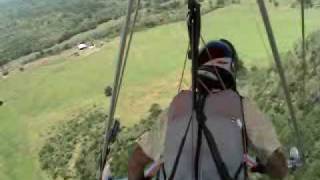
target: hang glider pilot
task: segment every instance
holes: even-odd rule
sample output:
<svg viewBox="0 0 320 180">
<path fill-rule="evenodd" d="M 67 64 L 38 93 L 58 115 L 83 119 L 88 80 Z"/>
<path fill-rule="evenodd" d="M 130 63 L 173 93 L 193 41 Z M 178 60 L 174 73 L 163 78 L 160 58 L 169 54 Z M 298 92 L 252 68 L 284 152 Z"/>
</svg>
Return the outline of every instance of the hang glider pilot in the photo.
<svg viewBox="0 0 320 180">
<path fill-rule="evenodd" d="M 198 89 L 198 93 L 206 96 L 203 111 L 206 117 L 206 125 L 213 136 L 222 161 L 226 165 L 227 171 L 233 179 L 243 180 L 247 178 L 248 172 L 248 168 L 253 172 L 258 172 L 266 174 L 273 178 L 281 179 L 285 177 L 288 171 L 287 162 L 273 126 L 270 120 L 252 103 L 246 98 L 242 98 L 236 90 L 236 76 L 237 54 L 232 44 L 226 40 L 210 41 L 204 48 L 200 50 L 199 59 L 198 81 L 202 85 Z M 174 164 L 178 163 L 175 173 L 174 179 L 181 180 L 195 179 L 195 174 L 203 180 L 217 180 L 222 179 L 215 162 L 214 162 L 205 138 L 202 134 L 202 145 L 197 145 L 197 136 L 198 123 L 192 116 L 192 92 L 188 90 L 180 92 L 173 100 L 166 111 L 155 125 L 153 130 L 143 135 L 137 144 L 129 160 L 128 169 L 128 176 L 129 180 L 134 180 L 149 179 L 145 177 L 144 171 L 150 163 L 155 162 L 159 165 L 150 172 L 146 176 L 152 176 L 156 174 L 162 179 L 166 179 L 172 175 Z M 247 153 L 247 145 L 257 154 L 261 162 L 257 164 L 250 159 Z M 175 162 L 183 136 L 186 136 L 186 140 L 180 155 L 179 162 Z M 198 161 L 198 170 L 195 170 L 195 159 L 197 146 L 200 146 Z M 192 117 L 191 128 L 185 134 L 188 123 Z"/>
</svg>

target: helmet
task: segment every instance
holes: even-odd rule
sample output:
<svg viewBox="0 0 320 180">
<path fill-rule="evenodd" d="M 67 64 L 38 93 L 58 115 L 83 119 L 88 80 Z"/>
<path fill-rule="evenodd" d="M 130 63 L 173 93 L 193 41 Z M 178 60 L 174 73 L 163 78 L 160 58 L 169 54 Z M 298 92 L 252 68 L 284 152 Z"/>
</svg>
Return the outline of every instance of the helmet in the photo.
<svg viewBox="0 0 320 180">
<path fill-rule="evenodd" d="M 216 89 L 223 89 L 223 86 L 221 80 L 227 89 L 231 88 L 235 90 L 236 88 L 235 73 L 235 68 L 237 60 L 237 54 L 232 44 L 226 40 L 222 39 L 220 40 L 212 41 L 208 43 L 200 50 L 198 59 L 199 67 L 198 72 L 200 80 L 205 84 L 206 88 L 211 89 L 215 88 Z"/>
<path fill-rule="evenodd" d="M 200 50 L 199 55 L 199 60 L 198 58 L 199 65 L 205 64 L 207 62 L 213 59 L 222 58 L 231 58 L 234 62 L 236 59 L 236 54 L 235 50 L 233 46 L 228 40 L 222 39 L 220 40 L 211 41 L 208 43 Z"/>
</svg>

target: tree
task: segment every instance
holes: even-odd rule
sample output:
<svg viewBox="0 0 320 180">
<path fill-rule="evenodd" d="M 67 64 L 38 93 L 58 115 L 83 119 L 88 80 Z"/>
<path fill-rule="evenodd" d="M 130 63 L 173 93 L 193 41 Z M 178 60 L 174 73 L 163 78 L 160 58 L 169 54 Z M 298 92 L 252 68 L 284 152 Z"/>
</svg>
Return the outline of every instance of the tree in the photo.
<svg viewBox="0 0 320 180">
<path fill-rule="evenodd" d="M 1 68 L 6 64 L 8 63 L 8 60 L 3 60 L 1 61 L 0 62 L 0 66 Z"/>
<path fill-rule="evenodd" d="M 216 4 L 218 8 L 219 6 L 220 8 L 225 6 L 225 0 L 217 0 Z"/>
<path fill-rule="evenodd" d="M 212 0 L 209 0 L 209 6 L 212 10 L 213 6 L 214 8 Z"/>
<path fill-rule="evenodd" d="M 4 60 L 0 61 L 0 70 L 1 70 L 3 75 L 4 75 L 8 74 L 6 68 L 5 70 L 5 65 L 10 61 L 7 60 Z"/>
<path fill-rule="evenodd" d="M 241 0 L 232 0 L 232 3 L 235 4 L 240 4 L 241 2 Z"/>
<path fill-rule="evenodd" d="M 306 7 L 310 8 L 313 7 L 313 0 L 304 0 L 305 6 Z M 301 1 L 302 0 L 300 0 L 300 1 Z"/>
<path fill-rule="evenodd" d="M 314 0 L 304 0 L 304 4 L 305 8 L 309 8 L 313 7 L 314 3 Z M 301 3 L 302 0 L 295 0 L 297 1 L 293 1 L 293 4 L 292 2 L 291 7 L 295 8 L 293 7 L 299 7 Z"/>
<path fill-rule="evenodd" d="M 153 4 L 156 6 L 158 6 L 163 3 L 170 1 L 171 0 L 153 0 Z"/>
</svg>

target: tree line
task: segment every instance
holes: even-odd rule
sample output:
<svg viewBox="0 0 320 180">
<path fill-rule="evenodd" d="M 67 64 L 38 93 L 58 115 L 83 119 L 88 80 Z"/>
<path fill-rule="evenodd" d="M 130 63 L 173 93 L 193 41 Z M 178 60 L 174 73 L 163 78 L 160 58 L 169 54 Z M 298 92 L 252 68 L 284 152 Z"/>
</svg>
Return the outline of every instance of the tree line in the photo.
<svg viewBox="0 0 320 180">
<path fill-rule="evenodd" d="M 23 56 L 29 55 L 31 57 L 24 61 L 28 62 L 44 56 L 54 54 L 66 49 L 68 49 L 83 41 L 107 38 L 112 38 L 118 35 L 121 27 L 121 23 L 114 23 L 118 20 L 126 13 L 128 0 L 70 0 L 66 1 L 62 0 L 35 0 L 31 1 L 11 0 L 0 5 L 0 62 L 4 64 Z M 156 25 L 184 19 L 186 12 L 186 0 L 141 0 L 140 29 L 152 27 Z M 231 2 L 231 0 L 201 0 L 205 11 L 223 6 Z M 91 35 L 79 38 L 75 41 L 68 42 L 72 37 L 90 30 L 94 31 Z M 95 29 L 102 24 L 106 24 L 104 31 Z"/>
</svg>

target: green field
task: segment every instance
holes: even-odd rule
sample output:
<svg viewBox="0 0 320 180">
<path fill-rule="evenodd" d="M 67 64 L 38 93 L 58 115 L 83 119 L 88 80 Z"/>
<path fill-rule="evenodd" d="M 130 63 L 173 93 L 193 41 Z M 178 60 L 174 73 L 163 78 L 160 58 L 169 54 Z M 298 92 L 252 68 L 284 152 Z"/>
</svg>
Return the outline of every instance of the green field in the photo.
<svg viewBox="0 0 320 180">
<path fill-rule="evenodd" d="M 50 58 L 48 64 L 28 69 L 23 72 L 12 73 L 8 78 L 0 80 L 0 98 L 6 102 L 0 109 L 0 179 L 11 180 L 18 180 L 22 179 L 39 180 L 47 179 L 38 166 L 37 155 L 49 127 L 67 119 L 83 109 L 94 105 L 103 106 L 107 110 L 108 101 L 103 94 L 103 89 L 112 82 L 112 76 L 115 65 L 114 60 L 118 49 L 119 39 L 114 39 L 100 50 L 87 55 L 82 55 L 78 57 L 72 57 L 64 54 Z M 123 124 L 129 125 L 135 123 L 149 107 L 152 103 L 157 102 L 165 106 L 177 90 L 177 82 L 184 59 L 187 46 L 186 22 L 179 22 L 136 33 L 134 39 L 127 68 L 127 73 L 124 82 L 124 88 L 121 93 L 118 116 L 122 119 Z M 265 32 L 255 4 L 246 4 L 220 9 L 203 17 L 202 28 L 204 39 L 212 39 L 222 37 L 229 39 L 234 43 L 242 59 L 247 65 L 264 66 L 271 62 L 269 58 Z M 270 7 L 271 20 L 273 24 L 280 51 L 285 54 L 300 37 L 300 19 L 298 9 L 281 8 Z M 320 28 L 319 20 L 320 14 L 319 9 L 311 9 L 306 12 L 307 33 Z"/>
</svg>

